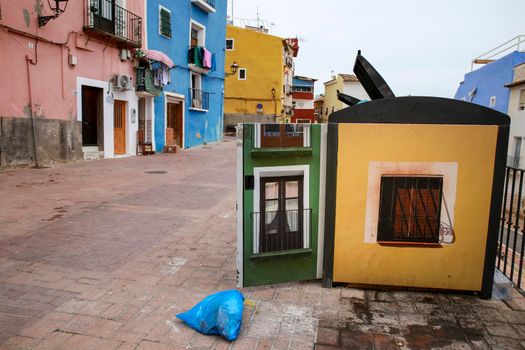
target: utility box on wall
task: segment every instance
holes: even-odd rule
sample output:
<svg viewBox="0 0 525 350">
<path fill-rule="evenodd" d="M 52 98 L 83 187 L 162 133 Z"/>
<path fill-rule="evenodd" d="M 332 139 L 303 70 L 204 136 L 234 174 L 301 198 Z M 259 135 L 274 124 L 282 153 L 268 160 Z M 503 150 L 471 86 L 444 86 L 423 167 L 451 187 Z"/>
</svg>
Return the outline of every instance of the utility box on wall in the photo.
<svg viewBox="0 0 525 350">
<path fill-rule="evenodd" d="M 490 109 L 461 101 L 428 97 L 405 97 L 380 99 L 348 108 L 331 115 L 328 136 L 326 221 L 325 234 L 324 284 L 329 286 L 332 282 L 473 291 L 490 296 L 494 272 L 509 126 L 510 122 L 508 116 Z"/>
</svg>

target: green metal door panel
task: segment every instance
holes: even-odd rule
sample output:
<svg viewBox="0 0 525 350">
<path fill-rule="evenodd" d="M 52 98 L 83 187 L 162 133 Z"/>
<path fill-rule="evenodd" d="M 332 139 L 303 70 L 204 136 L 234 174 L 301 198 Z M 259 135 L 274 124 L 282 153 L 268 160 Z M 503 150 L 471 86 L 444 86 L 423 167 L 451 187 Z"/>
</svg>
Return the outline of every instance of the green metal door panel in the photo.
<svg viewBox="0 0 525 350">
<path fill-rule="evenodd" d="M 263 157 L 259 149 L 253 149 L 254 140 L 255 124 L 245 124 L 243 138 L 243 168 L 244 176 L 254 176 L 254 168 L 285 166 L 308 165 L 309 173 L 309 208 L 311 212 L 310 245 L 309 249 L 298 249 L 289 251 L 258 254 L 253 253 L 254 234 L 252 214 L 254 210 L 254 190 L 244 187 L 243 194 L 243 283 L 244 287 L 259 285 L 315 279 L 317 274 L 318 246 L 319 191 L 321 138 L 321 125 L 310 125 L 311 142 L 308 150 L 286 151 L 282 149 L 265 149 Z"/>
</svg>

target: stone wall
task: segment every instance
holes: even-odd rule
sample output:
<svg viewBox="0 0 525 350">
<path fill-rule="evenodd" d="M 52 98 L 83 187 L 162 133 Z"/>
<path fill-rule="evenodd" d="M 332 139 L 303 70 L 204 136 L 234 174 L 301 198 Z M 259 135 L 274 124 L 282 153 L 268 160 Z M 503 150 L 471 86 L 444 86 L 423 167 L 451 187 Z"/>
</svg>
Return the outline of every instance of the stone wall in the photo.
<svg viewBox="0 0 525 350">
<path fill-rule="evenodd" d="M 225 129 L 234 129 L 238 123 L 275 123 L 277 118 L 273 115 L 261 114 L 234 114 L 224 113 L 224 123 Z"/>
<path fill-rule="evenodd" d="M 50 119 L 34 118 L 35 125 L 36 153 L 39 165 L 47 165 L 57 162 L 64 162 L 80 160 L 83 158 L 82 151 L 82 144 L 81 123 L 77 121 L 69 121 Z M 35 156 L 33 138 L 32 123 L 30 118 L 12 118 L 0 117 L 0 167 L 5 167 L 31 165 L 35 165 Z"/>
</svg>

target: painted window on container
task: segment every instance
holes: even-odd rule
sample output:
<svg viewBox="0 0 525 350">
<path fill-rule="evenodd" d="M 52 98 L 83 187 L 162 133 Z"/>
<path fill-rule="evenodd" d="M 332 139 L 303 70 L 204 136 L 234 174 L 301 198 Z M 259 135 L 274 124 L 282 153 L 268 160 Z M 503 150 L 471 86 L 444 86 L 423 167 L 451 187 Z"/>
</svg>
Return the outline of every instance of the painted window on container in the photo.
<svg viewBox="0 0 525 350">
<path fill-rule="evenodd" d="M 299 124 L 255 124 L 254 143 L 254 148 L 285 148 L 310 147 L 311 143 L 311 131 L 309 125 Z"/>
<path fill-rule="evenodd" d="M 255 213 L 255 219 L 258 223 L 259 235 L 259 253 L 283 251 L 297 249 L 302 249 L 304 246 L 304 234 L 305 224 L 309 226 L 309 220 L 304 220 L 309 217 L 309 209 L 303 209 L 303 176 L 285 176 L 281 177 L 275 177 L 261 178 L 260 201 L 261 213 Z"/>
<path fill-rule="evenodd" d="M 441 205 L 443 186 L 443 176 L 390 176 L 384 175 L 381 179 L 380 202 L 378 228 L 378 242 L 423 243 L 439 243 Z"/>
</svg>

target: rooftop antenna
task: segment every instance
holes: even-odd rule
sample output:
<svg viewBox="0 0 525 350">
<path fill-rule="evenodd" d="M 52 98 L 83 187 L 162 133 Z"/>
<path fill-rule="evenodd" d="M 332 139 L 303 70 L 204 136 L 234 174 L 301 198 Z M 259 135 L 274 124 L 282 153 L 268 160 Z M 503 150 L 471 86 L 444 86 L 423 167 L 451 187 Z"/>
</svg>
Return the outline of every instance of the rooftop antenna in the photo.
<svg viewBox="0 0 525 350">
<path fill-rule="evenodd" d="M 234 25 L 234 0 L 231 0 L 231 13 L 232 25 Z"/>
</svg>

